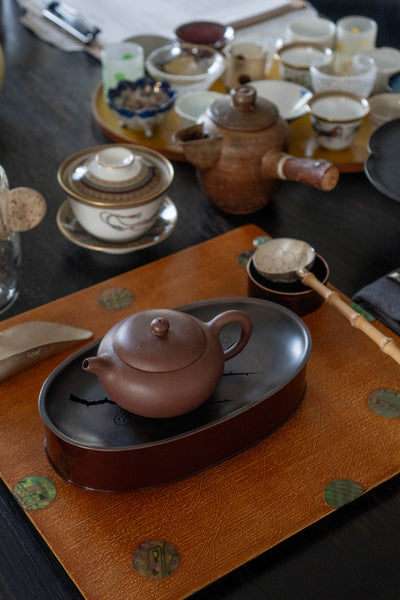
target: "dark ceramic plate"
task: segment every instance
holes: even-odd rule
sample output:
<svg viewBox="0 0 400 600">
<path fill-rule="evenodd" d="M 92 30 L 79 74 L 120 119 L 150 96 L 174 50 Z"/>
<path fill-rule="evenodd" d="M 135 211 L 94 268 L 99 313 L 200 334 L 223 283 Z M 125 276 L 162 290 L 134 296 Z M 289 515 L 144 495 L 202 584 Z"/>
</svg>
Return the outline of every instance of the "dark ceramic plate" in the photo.
<svg viewBox="0 0 400 600">
<path fill-rule="evenodd" d="M 196 303 L 178 308 L 205 321 L 226 310 L 239 309 L 247 313 L 254 324 L 250 341 L 240 354 L 226 362 L 224 376 L 214 395 L 199 408 L 185 415 L 171 419 L 147 419 L 135 416 L 109 401 L 96 376 L 83 370 L 81 365 L 84 358 L 96 353 L 99 340 L 84 347 L 58 366 L 44 383 L 39 400 L 39 410 L 45 424 L 47 452 L 51 463 L 64 478 L 80 486 L 101 490 L 123 490 L 153 486 L 189 475 L 227 458 L 263 438 L 289 418 L 302 399 L 305 387 L 305 369 L 311 349 L 311 338 L 308 330 L 300 318 L 284 307 L 264 300 L 241 298 L 227 298 Z M 237 336 L 236 323 L 223 328 L 221 341 L 224 347 L 229 347 Z"/>
<path fill-rule="evenodd" d="M 377 129 L 371 136 L 369 140 L 368 147 L 370 154 L 365 163 L 364 167 L 366 175 L 372 184 L 382 193 L 395 200 L 400 201 L 400 172 L 399 168 L 400 162 L 400 118 L 386 123 Z"/>
</svg>

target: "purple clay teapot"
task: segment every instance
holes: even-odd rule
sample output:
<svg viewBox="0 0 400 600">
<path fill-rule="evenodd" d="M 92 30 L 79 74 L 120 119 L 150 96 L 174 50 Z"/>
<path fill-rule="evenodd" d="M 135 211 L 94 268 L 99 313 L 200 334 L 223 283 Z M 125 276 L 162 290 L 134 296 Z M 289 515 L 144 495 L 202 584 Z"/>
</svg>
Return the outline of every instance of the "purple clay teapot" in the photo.
<svg viewBox="0 0 400 600">
<path fill-rule="evenodd" d="M 82 364 L 83 369 L 96 375 L 109 398 L 123 408 L 140 416 L 154 418 L 170 418 L 189 412 L 204 403 L 216 389 L 222 377 L 225 361 L 239 353 L 246 345 L 251 335 L 252 325 L 250 318 L 243 312 L 238 310 L 225 311 L 206 323 L 191 315 L 176 310 L 154 309 L 137 313 L 117 323 L 101 340 L 96 356 L 85 359 Z M 220 341 L 220 331 L 229 323 L 240 323 L 240 333 L 234 344 L 224 351 Z"/>
</svg>

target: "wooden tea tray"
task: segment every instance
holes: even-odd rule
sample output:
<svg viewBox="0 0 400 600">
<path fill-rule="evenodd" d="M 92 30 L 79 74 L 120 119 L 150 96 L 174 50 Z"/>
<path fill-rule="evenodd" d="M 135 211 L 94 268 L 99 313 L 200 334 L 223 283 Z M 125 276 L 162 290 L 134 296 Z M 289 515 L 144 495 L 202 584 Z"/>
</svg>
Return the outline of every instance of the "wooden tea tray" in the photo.
<svg viewBox="0 0 400 600">
<path fill-rule="evenodd" d="M 340 499 L 347 500 L 346 491 L 369 490 L 400 471 L 400 420 L 378 414 L 370 408 L 379 403 L 379 393 L 371 396 L 376 390 L 396 390 L 399 382 L 399 366 L 331 307 L 326 305 L 304 319 L 311 332 L 313 346 L 307 368 L 307 389 L 302 404 L 291 419 L 266 439 L 234 457 L 206 471 L 166 486 L 123 494 L 106 494 L 88 491 L 66 483 L 56 475 L 47 461 L 43 445 L 44 430 L 37 408 L 38 394 L 45 379 L 60 362 L 80 346 L 47 359 L 2 383 L 0 409 L 0 473 L 7 486 L 16 493 L 20 482 L 30 476 L 46 477 L 56 485 L 55 499 L 42 508 L 26 504 L 26 513 L 87 600 L 115 600 L 115 589 L 118 584 L 118 600 L 180 600 L 332 512 Z M 101 336 L 116 322 L 134 312 L 158 306 L 169 308 L 205 299 L 248 295 L 246 271 L 237 260 L 241 254 L 253 248 L 252 240 L 263 233 L 258 227 L 248 225 L 3 322 L 2 329 L 29 320 L 49 320 L 92 329 L 95 338 Z M 150 540 L 171 544 L 179 554 L 179 564 L 173 573 L 163 578 L 146 578 L 133 567 L 132 556 L 141 544 Z M 121 288 L 133 292 L 134 300 L 128 307 L 117 309 L 116 299 L 130 298 Z"/>
<path fill-rule="evenodd" d="M 117 118 L 104 101 L 102 83 L 96 87 L 92 97 L 92 113 L 98 126 L 109 139 L 118 143 L 134 143 L 146 146 L 156 150 L 171 160 L 187 162 L 187 160 L 180 146 L 174 142 L 173 136 L 176 131 L 183 127 L 181 119 L 173 109 L 169 113 L 156 129 L 152 138 L 147 138 L 143 132 L 130 130 L 121 126 Z M 318 146 L 315 142 L 315 137 L 308 114 L 290 123 L 289 153 L 294 156 L 328 160 L 337 165 L 341 172 L 363 172 L 364 164 L 369 155 L 367 148 L 369 138 L 372 133 L 372 128 L 368 116 L 364 121 L 351 146 L 347 149 L 332 151 Z M 274 62 L 268 75 L 269 79 L 279 79 L 278 67 Z M 226 89 L 220 79 L 210 89 L 224 93 Z"/>
</svg>

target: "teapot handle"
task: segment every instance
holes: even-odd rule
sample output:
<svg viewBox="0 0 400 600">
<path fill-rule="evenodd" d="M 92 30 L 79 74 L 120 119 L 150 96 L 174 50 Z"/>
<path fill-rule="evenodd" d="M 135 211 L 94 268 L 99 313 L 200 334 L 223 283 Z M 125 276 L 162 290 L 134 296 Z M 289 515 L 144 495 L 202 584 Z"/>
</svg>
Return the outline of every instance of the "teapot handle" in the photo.
<svg viewBox="0 0 400 600">
<path fill-rule="evenodd" d="M 283 152 L 275 150 L 269 150 L 263 155 L 261 166 L 261 173 L 263 178 L 278 178 L 284 180 L 296 181 L 308 184 L 318 189 L 325 191 L 331 191 L 336 185 L 339 178 L 339 171 L 338 167 L 328 160 L 320 159 L 294 157 Z"/>
<path fill-rule="evenodd" d="M 236 322 L 240 324 L 241 328 L 240 335 L 233 345 L 224 351 L 224 359 L 225 361 L 231 358 L 240 352 L 245 347 L 249 340 L 252 329 L 252 322 L 246 313 L 239 310 L 229 310 L 218 315 L 207 324 L 211 328 L 216 329 L 218 333 L 227 325 Z"/>
</svg>

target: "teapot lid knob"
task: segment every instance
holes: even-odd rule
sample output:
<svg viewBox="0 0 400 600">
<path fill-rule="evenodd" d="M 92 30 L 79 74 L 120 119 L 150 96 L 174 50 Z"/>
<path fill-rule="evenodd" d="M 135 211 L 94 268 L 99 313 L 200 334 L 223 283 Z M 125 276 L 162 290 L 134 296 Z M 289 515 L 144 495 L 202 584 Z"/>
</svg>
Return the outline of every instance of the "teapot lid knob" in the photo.
<svg viewBox="0 0 400 600">
<path fill-rule="evenodd" d="M 239 110 L 251 110 L 254 106 L 257 94 L 255 88 L 247 85 L 243 85 L 232 89 L 231 94 L 234 106 Z"/>
<path fill-rule="evenodd" d="M 170 325 L 168 320 L 165 318 L 161 317 L 157 317 L 152 320 L 150 325 L 152 331 L 156 336 L 163 337 L 167 334 Z"/>
</svg>

